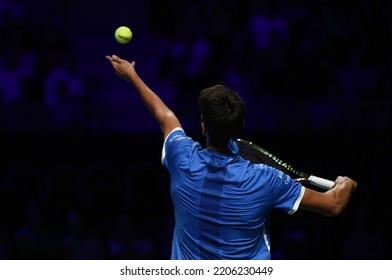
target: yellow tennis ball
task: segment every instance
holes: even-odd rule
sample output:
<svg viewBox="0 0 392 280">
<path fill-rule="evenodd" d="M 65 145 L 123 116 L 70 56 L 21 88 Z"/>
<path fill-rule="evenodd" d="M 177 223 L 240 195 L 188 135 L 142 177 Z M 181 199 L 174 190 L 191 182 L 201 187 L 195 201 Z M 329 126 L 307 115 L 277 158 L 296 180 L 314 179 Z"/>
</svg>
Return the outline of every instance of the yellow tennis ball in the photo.
<svg viewBox="0 0 392 280">
<path fill-rule="evenodd" d="M 115 32 L 115 38 L 117 42 L 121 44 L 125 44 L 129 42 L 131 39 L 133 35 L 133 34 L 129 27 L 125 26 L 121 26 L 117 28 Z"/>
</svg>

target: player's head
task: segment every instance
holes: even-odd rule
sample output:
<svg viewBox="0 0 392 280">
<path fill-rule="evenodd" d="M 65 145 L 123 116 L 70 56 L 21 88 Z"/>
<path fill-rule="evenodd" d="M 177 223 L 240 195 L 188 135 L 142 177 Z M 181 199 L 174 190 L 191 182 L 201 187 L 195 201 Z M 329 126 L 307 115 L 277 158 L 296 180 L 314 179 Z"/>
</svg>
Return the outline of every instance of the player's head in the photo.
<svg viewBox="0 0 392 280">
<path fill-rule="evenodd" d="M 245 118 L 245 105 L 238 93 L 221 84 L 219 84 L 206 88 L 200 92 L 198 102 L 199 100 L 199 108 L 203 124 L 206 131 L 207 131 L 209 140 L 212 145 L 221 146 L 226 145 L 229 139 L 238 137 L 243 127 Z"/>
</svg>

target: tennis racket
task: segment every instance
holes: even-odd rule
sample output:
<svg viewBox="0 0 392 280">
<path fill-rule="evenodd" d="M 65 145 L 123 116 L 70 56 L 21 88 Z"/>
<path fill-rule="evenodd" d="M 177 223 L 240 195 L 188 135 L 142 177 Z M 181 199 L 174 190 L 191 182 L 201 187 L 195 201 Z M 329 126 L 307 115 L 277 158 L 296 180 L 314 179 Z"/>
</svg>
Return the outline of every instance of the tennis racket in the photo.
<svg viewBox="0 0 392 280">
<path fill-rule="evenodd" d="M 240 139 L 236 139 L 239 147 L 239 152 L 242 157 L 254 163 L 263 163 L 270 166 L 274 167 L 284 172 L 289 175 L 297 181 L 299 181 L 305 184 L 309 184 L 326 190 L 330 189 L 334 185 L 334 181 L 315 176 L 304 172 L 297 169 L 273 155 L 264 149 L 257 145 L 252 142 L 246 140 Z"/>
</svg>

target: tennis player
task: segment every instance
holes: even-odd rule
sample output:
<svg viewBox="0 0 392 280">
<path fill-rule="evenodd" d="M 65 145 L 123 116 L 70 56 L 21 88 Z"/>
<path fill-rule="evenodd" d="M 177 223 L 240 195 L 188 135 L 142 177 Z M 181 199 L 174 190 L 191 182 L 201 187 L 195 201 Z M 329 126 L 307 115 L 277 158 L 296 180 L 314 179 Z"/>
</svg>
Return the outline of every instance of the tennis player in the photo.
<svg viewBox="0 0 392 280">
<path fill-rule="evenodd" d="M 162 163 L 170 173 L 171 193 L 175 216 L 175 223 L 172 243 L 171 260 L 222 259 L 248 260 L 255 259 L 271 259 L 269 227 L 270 212 L 275 208 L 292 215 L 300 208 L 327 216 L 338 216 L 347 206 L 357 184 L 354 180 L 344 176 L 337 177 L 333 188 L 325 192 L 319 192 L 305 187 L 277 169 L 260 164 L 253 164 L 241 157 L 238 153 L 237 139 L 243 126 L 245 118 L 245 104 L 237 93 L 222 84 L 216 84 L 201 91 L 199 97 L 199 105 L 201 116 L 201 130 L 206 138 L 206 147 L 190 138 L 183 129 L 179 120 L 156 93 L 146 85 L 137 73 L 134 61 L 130 62 L 115 55 L 105 57 L 112 65 L 117 75 L 129 82 L 133 86 L 147 109 L 159 124 L 163 135 Z"/>
</svg>

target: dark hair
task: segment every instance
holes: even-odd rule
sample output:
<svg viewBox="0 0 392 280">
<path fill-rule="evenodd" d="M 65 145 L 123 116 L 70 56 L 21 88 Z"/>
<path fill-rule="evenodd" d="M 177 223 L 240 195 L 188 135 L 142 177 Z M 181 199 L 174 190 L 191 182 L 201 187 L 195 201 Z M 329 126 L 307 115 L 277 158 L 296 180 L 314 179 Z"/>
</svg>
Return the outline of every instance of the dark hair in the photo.
<svg viewBox="0 0 392 280">
<path fill-rule="evenodd" d="M 212 144 L 220 146 L 222 145 L 226 145 L 229 139 L 238 137 L 243 127 L 245 118 L 245 104 L 237 92 L 232 90 L 226 86 L 221 84 L 219 84 L 206 88 L 200 92 L 198 102 L 199 100 L 199 108 L 203 122 L 209 135 L 209 139 Z"/>
</svg>

